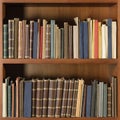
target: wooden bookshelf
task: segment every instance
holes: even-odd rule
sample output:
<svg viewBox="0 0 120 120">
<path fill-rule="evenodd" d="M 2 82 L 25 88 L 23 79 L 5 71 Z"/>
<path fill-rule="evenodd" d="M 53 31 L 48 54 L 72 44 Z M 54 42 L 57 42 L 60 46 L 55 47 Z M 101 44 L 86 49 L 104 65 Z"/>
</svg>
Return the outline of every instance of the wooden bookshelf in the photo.
<svg viewBox="0 0 120 120">
<path fill-rule="evenodd" d="M 86 117 L 82 118 L 31 118 L 8 118 L 10 117 L 4 118 L 2 116 L 2 84 L 3 80 L 6 76 L 10 75 L 14 77 L 21 75 L 23 76 L 30 77 L 34 76 L 49 77 L 55 78 L 56 77 L 61 77 L 63 76 L 67 78 L 70 76 L 71 77 L 80 77 L 82 76 L 87 80 L 85 81 L 89 83 L 91 79 L 101 79 L 105 82 L 108 82 L 109 78 L 113 75 L 113 76 L 117 76 L 118 80 L 117 91 L 118 93 L 120 90 L 120 46 L 119 48 L 120 42 L 120 0 L 58 0 L 60 1 L 54 0 L 1 0 L 0 3 L 0 120 L 39 120 L 39 119 L 43 120 L 47 119 L 48 120 L 56 119 L 57 120 L 69 120 L 67 119 L 73 120 L 71 119 L 78 120 L 120 120 L 120 94 L 118 94 L 117 103 L 117 117 L 97 118 L 93 117 L 87 118 Z M 3 28 L 4 19 L 8 19 L 18 17 L 22 19 L 34 19 L 39 18 L 41 19 L 46 18 L 47 20 L 54 19 L 59 23 L 65 21 L 67 21 L 72 22 L 73 18 L 77 16 L 82 20 L 89 17 L 94 18 L 100 20 L 102 20 L 106 18 L 112 18 L 113 20 L 117 20 L 117 59 L 3 59 L 3 32 L 2 28 Z"/>
</svg>

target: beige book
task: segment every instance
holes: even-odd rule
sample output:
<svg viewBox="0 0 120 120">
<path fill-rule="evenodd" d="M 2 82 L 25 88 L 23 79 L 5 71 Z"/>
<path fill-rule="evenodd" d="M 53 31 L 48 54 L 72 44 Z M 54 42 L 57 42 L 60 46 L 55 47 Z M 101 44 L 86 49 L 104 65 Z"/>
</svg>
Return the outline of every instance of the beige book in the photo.
<svg viewBox="0 0 120 120">
<path fill-rule="evenodd" d="M 116 45 L 117 32 L 117 28 L 116 21 L 112 21 L 112 58 L 115 59 L 116 59 L 116 48 L 117 50 Z"/>
</svg>

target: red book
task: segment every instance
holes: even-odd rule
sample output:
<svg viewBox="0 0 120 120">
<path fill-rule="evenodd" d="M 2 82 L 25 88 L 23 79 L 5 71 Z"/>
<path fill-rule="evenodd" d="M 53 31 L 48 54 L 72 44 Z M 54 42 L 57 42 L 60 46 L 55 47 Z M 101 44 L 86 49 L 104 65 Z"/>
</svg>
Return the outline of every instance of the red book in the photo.
<svg viewBox="0 0 120 120">
<path fill-rule="evenodd" d="M 39 48 L 40 52 L 39 51 L 40 55 L 40 59 L 42 59 L 42 46 L 43 42 L 42 44 L 43 40 L 43 26 L 41 26 L 40 29 L 40 50 Z"/>
<path fill-rule="evenodd" d="M 95 27 L 94 31 L 95 29 L 94 34 L 95 32 L 94 37 L 94 58 L 98 58 L 98 49 L 99 51 L 98 46 L 99 46 L 98 43 L 99 43 L 98 40 L 98 20 L 95 20 L 95 24 L 94 22 L 95 26 Z"/>
</svg>

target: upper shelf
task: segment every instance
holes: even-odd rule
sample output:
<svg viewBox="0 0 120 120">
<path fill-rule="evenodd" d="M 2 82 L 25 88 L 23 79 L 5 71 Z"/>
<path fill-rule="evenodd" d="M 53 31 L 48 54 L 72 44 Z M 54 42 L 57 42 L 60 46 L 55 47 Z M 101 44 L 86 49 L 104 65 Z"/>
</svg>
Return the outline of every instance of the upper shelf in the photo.
<svg viewBox="0 0 120 120">
<path fill-rule="evenodd" d="M 4 3 L 65 3 L 63 4 L 68 3 L 70 4 L 71 3 L 108 3 L 113 4 L 117 3 L 117 0 L 0 0 Z"/>
<path fill-rule="evenodd" d="M 4 64 L 117 64 L 118 60 L 116 59 L 3 59 L 0 61 Z"/>
</svg>

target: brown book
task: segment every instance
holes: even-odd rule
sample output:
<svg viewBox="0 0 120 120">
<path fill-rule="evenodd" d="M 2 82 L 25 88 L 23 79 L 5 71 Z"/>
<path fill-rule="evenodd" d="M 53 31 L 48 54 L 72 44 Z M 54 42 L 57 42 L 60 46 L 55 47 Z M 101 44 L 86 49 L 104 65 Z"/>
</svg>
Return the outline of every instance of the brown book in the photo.
<svg viewBox="0 0 120 120">
<path fill-rule="evenodd" d="M 42 105 L 43 91 L 43 80 L 41 80 L 37 79 L 37 83 L 36 96 L 36 117 L 42 117 Z"/>
<path fill-rule="evenodd" d="M 20 94 L 19 89 L 19 84 L 21 79 L 22 78 L 18 77 L 16 79 L 16 117 L 20 117 L 20 97 L 19 99 Z"/>
<path fill-rule="evenodd" d="M 23 117 L 24 109 L 23 110 L 24 104 L 23 105 L 24 102 L 24 80 L 22 78 L 19 82 L 19 117 Z"/>
<path fill-rule="evenodd" d="M 36 115 L 36 98 L 37 84 L 37 80 L 36 79 L 32 79 L 32 117 L 35 117 Z"/>
</svg>

